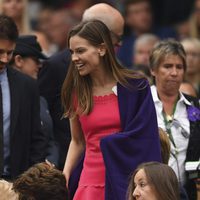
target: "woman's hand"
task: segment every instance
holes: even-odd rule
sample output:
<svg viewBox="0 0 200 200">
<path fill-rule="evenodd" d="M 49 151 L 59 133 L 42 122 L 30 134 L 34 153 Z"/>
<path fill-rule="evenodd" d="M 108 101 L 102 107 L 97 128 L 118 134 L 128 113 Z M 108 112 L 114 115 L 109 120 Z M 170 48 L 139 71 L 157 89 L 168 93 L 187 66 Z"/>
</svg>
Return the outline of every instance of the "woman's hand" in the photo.
<svg viewBox="0 0 200 200">
<path fill-rule="evenodd" d="M 77 116 L 72 119 L 70 119 L 71 135 L 71 140 L 68 151 L 66 159 L 65 164 L 63 171 L 64 176 L 65 174 L 66 182 L 66 186 L 68 189 L 69 179 L 71 174 L 73 170 L 77 164 L 79 160 L 85 149 L 85 141 L 83 133 L 81 127 L 80 122 L 78 118 L 78 116 Z"/>
<path fill-rule="evenodd" d="M 65 174 L 63 170 L 64 177 L 65 175 L 66 183 L 66 188 L 68 189 L 69 180 L 70 176 L 66 173 Z"/>
</svg>

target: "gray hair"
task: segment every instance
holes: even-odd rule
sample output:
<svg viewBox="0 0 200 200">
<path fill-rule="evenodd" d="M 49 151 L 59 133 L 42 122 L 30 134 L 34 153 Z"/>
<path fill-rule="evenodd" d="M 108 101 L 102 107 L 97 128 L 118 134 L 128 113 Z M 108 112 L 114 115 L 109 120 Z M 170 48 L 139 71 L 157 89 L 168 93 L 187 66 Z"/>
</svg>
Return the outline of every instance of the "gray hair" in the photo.
<svg viewBox="0 0 200 200">
<path fill-rule="evenodd" d="M 143 34 L 136 39 L 135 41 L 134 48 L 134 53 L 139 45 L 147 44 L 151 43 L 152 45 L 153 46 L 159 42 L 160 40 L 157 36 L 153 34 L 150 34 L 146 33 L 148 34 Z"/>
</svg>

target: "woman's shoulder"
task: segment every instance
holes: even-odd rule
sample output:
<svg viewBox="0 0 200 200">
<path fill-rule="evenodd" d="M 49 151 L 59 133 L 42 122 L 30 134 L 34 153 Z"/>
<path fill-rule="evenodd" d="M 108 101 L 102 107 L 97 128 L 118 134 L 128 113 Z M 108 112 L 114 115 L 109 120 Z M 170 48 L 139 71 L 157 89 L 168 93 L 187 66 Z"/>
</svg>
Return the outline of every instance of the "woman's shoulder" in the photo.
<svg viewBox="0 0 200 200">
<path fill-rule="evenodd" d="M 145 98 L 146 96 L 150 94 L 150 89 L 149 84 L 147 79 L 143 78 L 131 78 L 127 80 L 128 84 L 124 85 L 126 86 L 119 84 L 117 87 L 119 96 L 123 98 L 126 96 L 126 98 L 137 99 Z"/>
<path fill-rule="evenodd" d="M 147 79 L 144 77 L 136 77 L 132 78 L 128 78 L 126 79 L 127 83 L 128 84 L 123 85 L 119 84 L 119 85 L 128 89 L 138 90 L 145 89 L 147 87 L 149 87 L 149 83 Z"/>
<path fill-rule="evenodd" d="M 128 78 L 127 80 L 130 84 L 137 85 L 144 85 L 145 86 L 149 85 L 148 80 L 144 77 L 138 77 L 134 78 Z"/>
</svg>

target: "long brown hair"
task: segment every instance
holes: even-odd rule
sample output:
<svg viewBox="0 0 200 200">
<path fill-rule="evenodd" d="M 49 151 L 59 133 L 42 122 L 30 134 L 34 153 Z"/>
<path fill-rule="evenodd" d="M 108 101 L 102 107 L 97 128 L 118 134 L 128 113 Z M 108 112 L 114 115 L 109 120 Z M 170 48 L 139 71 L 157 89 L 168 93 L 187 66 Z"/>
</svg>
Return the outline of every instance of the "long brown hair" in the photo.
<svg viewBox="0 0 200 200">
<path fill-rule="evenodd" d="M 131 177 L 129 184 L 127 195 L 127 199 L 130 200 L 136 200 L 133 196 L 133 191 L 135 190 L 135 186 L 134 181 L 135 176 L 139 170 L 143 169 L 147 178 L 148 183 L 152 186 L 151 187 L 155 193 L 158 200 L 180 200 L 179 191 L 178 181 L 175 173 L 172 168 L 165 164 L 157 162 L 147 162 L 149 163 L 144 163 L 138 166 Z"/>
<path fill-rule="evenodd" d="M 170 156 L 170 149 L 171 149 L 170 145 L 170 141 L 168 136 L 166 132 L 167 131 L 165 131 L 161 128 L 159 126 L 159 136 L 161 149 L 161 153 L 162 161 L 164 164 L 168 164 L 168 163 Z"/>
<path fill-rule="evenodd" d="M 93 20 L 95 21 L 83 22 L 74 27 L 69 33 L 67 41 L 69 47 L 69 41 L 72 37 L 76 35 L 87 40 L 90 44 L 96 47 L 100 46 L 101 44 L 105 44 L 106 52 L 102 59 L 103 64 L 114 79 L 118 82 L 123 85 L 128 85 L 127 78 L 134 78 L 138 77 L 134 72 L 123 67 L 117 62 L 115 55 L 114 49 L 110 35 L 110 31 L 105 24 L 98 20 Z M 92 91 L 92 81 L 89 75 L 84 76 L 80 76 L 78 70 L 75 68 L 73 63 L 71 61 L 67 75 L 63 84 L 61 95 L 63 107 L 64 107 L 64 116 L 73 116 L 76 112 L 74 109 L 74 94 L 76 95 L 77 101 L 77 106 L 81 109 L 82 113 L 87 114 L 91 112 L 93 104 Z"/>
</svg>

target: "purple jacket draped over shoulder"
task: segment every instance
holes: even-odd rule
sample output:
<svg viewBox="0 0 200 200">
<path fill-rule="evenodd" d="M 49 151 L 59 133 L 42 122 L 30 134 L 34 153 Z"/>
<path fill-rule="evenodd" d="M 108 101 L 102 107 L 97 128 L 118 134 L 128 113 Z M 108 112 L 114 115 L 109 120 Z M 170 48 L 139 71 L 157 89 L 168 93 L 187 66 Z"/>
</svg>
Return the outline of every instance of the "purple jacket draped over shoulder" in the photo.
<svg viewBox="0 0 200 200">
<path fill-rule="evenodd" d="M 105 200 L 125 200 L 129 179 L 131 174 L 140 163 L 152 161 L 161 161 L 160 146 L 156 113 L 149 85 L 145 79 L 131 79 L 129 82 L 131 87 L 125 87 L 120 84 L 117 84 L 117 89 L 120 115 L 122 131 L 102 138 L 100 145 L 103 156 L 106 169 L 105 198 Z M 82 166 L 82 161 L 75 170 L 70 178 L 69 186 L 70 198 L 71 200 L 76 188 Z"/>
<path fill-rule="evenodd" d="M 161 161 L 160 146 L 156 113 L 150 90 L 149 85 L 146 80 L 142 79 L 132 79 L 130 82 L 131 86 L 136 88 L 126 88 L 119 84 L 117 86 L 120 116 L 121 122 L 122 132 L 115 134 L 109 135 L 102 139 L 100 143 L 106 169 L 106 179 L 105 200 L 125 200 L 129 179 L 131 174 L 136 168 L 140 164 L 144 162 L 155 161 Z"/>
</svg>

